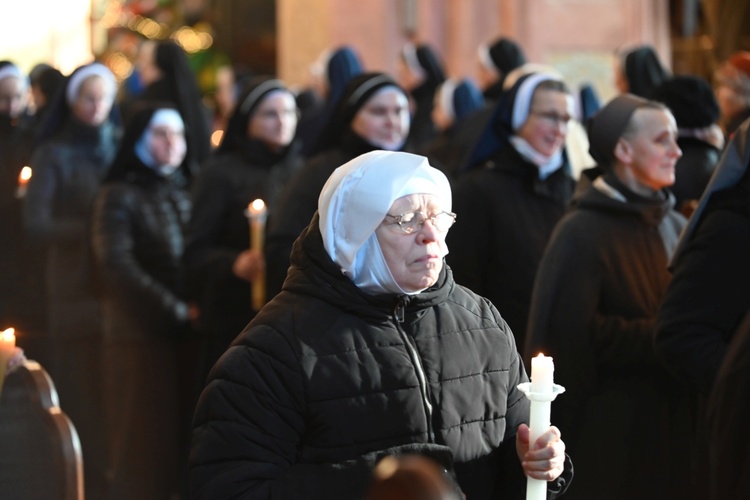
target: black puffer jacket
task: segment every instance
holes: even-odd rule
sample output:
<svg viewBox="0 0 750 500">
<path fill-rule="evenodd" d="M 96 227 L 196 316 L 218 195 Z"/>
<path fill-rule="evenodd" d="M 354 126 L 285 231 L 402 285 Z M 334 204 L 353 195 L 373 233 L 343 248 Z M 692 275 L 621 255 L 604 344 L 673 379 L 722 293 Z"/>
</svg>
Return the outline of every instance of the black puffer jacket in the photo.
<svg viewBox="0 0 750 500">
<path fill-rule="evenodd" d="M 283 290 L 256 317 L 213 369 L 195 415 L 191 459 L 192 498 L 362 498 L 374 463 L 387 450 L 418 451 L 453 460 L 461 488 L 472 499 L 522 497 L 525 481 L 515 450 L 516 427 L 527 419 L 530 404 L 515 386 L 528 380 L 511 333 L 490 302 L 455 284 L 447 267 L 435 286 L 415 296 L 369 296 L 362 293 L 331 261 L 322 245 L 317 216 L 295 245 L 290 273 Z"/>
<path fill-rule="evenodd" d="M 92 225 L 92 241 L 101 283 L 105 288 L 105 297 L 110 307 L 105 308 L 105 333 L 114 340 L 138 339 L 151 336 L 163 336 L 177 332 L 186 325 L 188 309 L 184 300 L 185 280 L 182 258 L 186 226 L 190 216 L 191 203 L 185 179 L 179 171 L 168 178 L 159 177 L 153 170 L 141 165 L 140 169 L 129 172 L 126 178 L 105 184 L 96 199 Z"/>
</svg>

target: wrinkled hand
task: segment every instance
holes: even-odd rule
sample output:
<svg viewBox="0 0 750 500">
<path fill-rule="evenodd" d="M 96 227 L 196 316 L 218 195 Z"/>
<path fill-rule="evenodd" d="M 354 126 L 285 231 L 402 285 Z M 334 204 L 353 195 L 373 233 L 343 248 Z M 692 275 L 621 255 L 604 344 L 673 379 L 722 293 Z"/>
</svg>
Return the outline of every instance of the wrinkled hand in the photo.
<svg viewBox="0 0 750 500">
<path fill-rule="evenodd" d="M 534 479 L 552 481 L 558 478 L 563 472 L 565 457 L 565 445 L 561 438 L 561 434 L 558 428 L 553 426 L 539 437 L 531 448 L 529 443 L 530 435 L 529 427 L 525 424 L 521 424 L 517 429 L 516 444 L 517 452 L 525 474 Z"/>
<path fill-rule="evenodd" d="M 265 268 L 265 260 L 262 252 L 258 250 L 245 250 L 238 255 L 233 264 L 232 272 L 239 278 L 249 282 L 252 282 L 257 279 Z"/>
</svg>

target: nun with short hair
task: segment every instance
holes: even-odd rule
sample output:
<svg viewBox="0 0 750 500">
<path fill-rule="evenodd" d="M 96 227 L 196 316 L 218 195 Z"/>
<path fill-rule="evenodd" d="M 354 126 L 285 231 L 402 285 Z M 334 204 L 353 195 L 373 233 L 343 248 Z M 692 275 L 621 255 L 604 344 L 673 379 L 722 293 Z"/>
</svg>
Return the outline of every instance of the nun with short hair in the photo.
<svg viewBox="0 0 750 500">
<path fill-rule="evenodd" d="M 198 498 L 230 498 L 244 495 L 255 498 L 363 499 L 376 463 L 385 456 L 418 453 L 438 461 L 453 489 L 473 499 L 522 498 L 527 476 L 547 481 L 548 499 L 564 492 L 573 475 L 559 431 L 552 426 L 530 447 L 527 422 L 530 403 L 516 386 L 528 379 L 510 330 L 492 303 L 456 283 L 444 261 L 448 249 L 444 239 L 459 218 L 453 213 L 449 180 L 422 156 L 396 151 L 373 150 L 344 163 L 331 174 L 320 193 L 317 211 L 295 244 L 289 274 L 283 290 L 267 304 L 224 353 L 210 375 L 195 413 L 190 466 L 191 496 Z"/>
</svg>

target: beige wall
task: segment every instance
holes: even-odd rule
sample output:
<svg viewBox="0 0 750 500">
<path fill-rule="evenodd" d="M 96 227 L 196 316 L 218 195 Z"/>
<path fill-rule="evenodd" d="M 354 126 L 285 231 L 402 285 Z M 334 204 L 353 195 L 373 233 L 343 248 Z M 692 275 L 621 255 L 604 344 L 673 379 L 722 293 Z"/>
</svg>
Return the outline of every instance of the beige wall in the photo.
<svg viewBox="0 0 750 500">
<path fill-rule="evenodd" d="M 668 66 L 671 51 L 667 0 L 304 0 L 277 0 L 279 76 L 292 84 L 305 84 L 307 67 L 324 49 L 350 43 L 360 54 L 367 69 L 395 72 L 398 49 L 410 38 L 409 20 L 414 19 L 414 40 L 430 43 L 444 59 L 450 76 L 475 76 L 477 45 L 502 35 L 517 39 L 531 61 L 552 65 L 563 73 L 570 84 L 575 86 L 584 81 L 591 81 L 605 100 L 612 95 L 611 54 L 618 46 L 642 43 L 653 43 Z"/>
</svg>

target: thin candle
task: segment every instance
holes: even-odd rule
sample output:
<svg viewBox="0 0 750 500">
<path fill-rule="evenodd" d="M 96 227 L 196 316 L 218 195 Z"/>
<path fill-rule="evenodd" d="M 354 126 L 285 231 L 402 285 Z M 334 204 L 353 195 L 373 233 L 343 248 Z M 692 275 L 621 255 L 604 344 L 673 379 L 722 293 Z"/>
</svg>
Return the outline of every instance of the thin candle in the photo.
<svg viewBox="0 0 750 500">
<path fill-rule="evenodd" d="M 250 249 L 259 251 L 263 255 L 264 245 L 265 228 L 267 213 L 265 202 L 261 199 L 256 199 L 248 205 L 247 213 L 250 225 Z M 252 306 L 255 311 L 260 310 L 266 302 L 266 287 L 265 272 L 263 269 L 252 283 Z"/>
<path fill-rule="evenodd" d="M 530 443 L 532 447 L 538 438 L 550 428 L 551 401 L 559 394 L 565 391 L 564 387 L 555 384 L 553 379 L 554 367 L 553 359 L 541 353 L 531 360 L 531 382 L 519 384 L 518 388 L 523 392 L 530 401 L 530 415 L 529 419 Z M 546 500 L 548 483 L 544 481 L 531 478 L 527 478 L 527 489 L 526 500 Z"/>
<path fill-rule="evenodd" d="M 24 166 L 21 170 L 18 177 L 18 183 L 16 193 L 17 198 L 24 198 L 26 194 L 27 185 L 32 176 L 32 169 L 28 166 Z"/>
<path fill-rule="evenodd" d="M 9 328 L 0 333 L 0 392 L 1 392 L 8 363 L 14 352 L 16 341 L 14 328 Z"/>
</svg>

